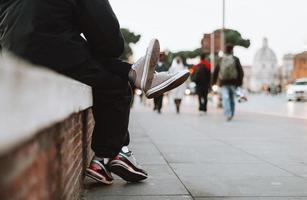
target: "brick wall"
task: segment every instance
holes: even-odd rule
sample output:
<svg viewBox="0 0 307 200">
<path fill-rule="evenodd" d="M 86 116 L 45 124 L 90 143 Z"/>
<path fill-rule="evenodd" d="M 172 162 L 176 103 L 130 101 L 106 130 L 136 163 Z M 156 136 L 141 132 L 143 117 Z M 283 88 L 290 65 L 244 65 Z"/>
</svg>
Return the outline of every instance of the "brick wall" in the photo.
<svg viewBox="0 0 307 200">
<path fill-rule="evenodd" d="M 35 137 L 10 151 L 0 157 L 0 200 L 58 200 L 56 199 L 71 200 L 80 199 L 85 168 L 88 164 L 93 155 L 90 149 L 90 139 L 94 125 L 94 121 L 91 110 L 87 109 L 88 110 L 72 115 L 65 120 L 37 133 Z"/>
</svg>

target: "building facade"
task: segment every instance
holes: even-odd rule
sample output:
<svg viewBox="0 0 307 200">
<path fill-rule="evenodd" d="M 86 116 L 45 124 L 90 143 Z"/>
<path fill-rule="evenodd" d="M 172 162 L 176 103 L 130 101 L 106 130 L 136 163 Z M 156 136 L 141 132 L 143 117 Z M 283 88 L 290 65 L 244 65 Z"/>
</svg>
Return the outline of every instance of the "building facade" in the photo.
<svg viewBox="0 0 307 200">
<path fill-rule="evenodd" d="M 307 51 L 304 52 L 299 54 L 298 54 L 294 56 L 294 66 L 293 70 L 292 77 L 294 80 L 299 78 L 303 78 L 307 77 Z"/>
<path fill-rule="evenodd" d="M 283 88 L 284 88 L 289 84 L 293 82 L 293 77 L 292 77 L 294 65 L 294 54 L 287 54 L 283 56 L 282 65 L 280 67 L 280 81 Z"/>
</svg>

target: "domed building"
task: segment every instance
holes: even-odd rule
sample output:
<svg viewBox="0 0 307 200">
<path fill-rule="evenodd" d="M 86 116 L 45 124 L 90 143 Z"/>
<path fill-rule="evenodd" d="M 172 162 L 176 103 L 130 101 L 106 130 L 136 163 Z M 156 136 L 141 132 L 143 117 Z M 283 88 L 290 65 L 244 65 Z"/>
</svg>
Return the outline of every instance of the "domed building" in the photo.
<svg viewBox="0 0 307 200">
<path fill-rule="evenodd" d="M 253 63 L 251 71 L 250 83 L 249 87 L 252 92 L 259 92 L 263 90 L 265 88 L 273 84 L 276 85 L 276 81 L 278 81 L 278 75 L 279 71 L 277 61 L 277 57 L 275 53 L 272 49 L 269 48 L 268 43 L 268 39 L 264 37 L 263 41 L 263 45 L 256 53 L 254 57 Z"/>
</svg>

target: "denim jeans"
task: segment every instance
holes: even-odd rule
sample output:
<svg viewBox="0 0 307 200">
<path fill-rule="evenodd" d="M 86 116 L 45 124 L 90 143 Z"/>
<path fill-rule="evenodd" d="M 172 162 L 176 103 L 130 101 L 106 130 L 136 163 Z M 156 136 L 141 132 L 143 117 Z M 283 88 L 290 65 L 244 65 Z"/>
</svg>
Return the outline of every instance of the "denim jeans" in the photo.
<svg viewBox="0 0 307 200">
<path fill-rule="evenodd" d="M 224 115 L 227 117 L 232 117 L 234 116 L 235 106 L 235 95 L 236 87 L 231 85 L 225 85 L 227 86 L 222 86 L 221 88 L 222 102 L 224 110 Z"/>
</svg>

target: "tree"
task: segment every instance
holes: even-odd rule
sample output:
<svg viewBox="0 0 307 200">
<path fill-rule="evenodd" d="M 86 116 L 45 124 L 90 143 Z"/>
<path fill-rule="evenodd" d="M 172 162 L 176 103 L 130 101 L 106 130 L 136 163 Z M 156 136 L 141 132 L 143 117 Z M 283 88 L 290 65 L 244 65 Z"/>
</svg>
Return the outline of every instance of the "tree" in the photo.
<svg viewBox="0 0 307 200">
<path fill-rule="evenodd" d="M 241 35 L 238 31 L 231 29 L 224 29 L 225 41 L 225 43 L 230 43 L 234 45 L 235 46 L 239 46 L 247 48 L 250 46 L 250 40 L 248 39 L 243 39 Z M 221 29 L 217 29 L 219 30 L 213 31 L 216 32 L 221 32 Z"/>
<path fill-rule="evenodd" d="M 135 33 L 130 31 L 129 29 L 123 28 L 122 27 L 121 31 L 125 40 L 125 45 L 124 52 L 121 57 L 121 59 L 128 61 L 129 59 L 133 54 L 133 53 L 132 49 L 130 45 L 133 44 L 135 44 L 140 40 L 141 36 L 141 35 Z"/>
<path fill-rule="evenodd" d="M 188 59 L 195 58 L 201 55 L 202 51 L 202 48 L 197 48 L 199 49 L 196 49 L 192 51 L 185 51 L 171 52 L 167 52 L 167 57 L 165 62 L 167 66 L 170 66 L 172 61 L 175 57 L 180 57 L 182 60 L 184 65 L 187 66 L 187 64 L 186 60 Z"/>
<path fill-rule="evenodd" d="M 204 52 L 203 48 L 197 48 L 197 49 L 190 51 L 169 52 L 168 52 L 166 60 L 166 64 L 169 65 L 170 65 L 173 59 L 178 56 L 183 60 L 184 65 L 187 65 L 186 60 L 188 59 L 195 58 L 199 56 Z M 230 29 L 225 29 L 224 31 L 225 39 L 225 43 L 230 43 L 234 45 L 235 46 L 241 46 L 247 48 L 250 46 L 250 40 L 248 39 L 243 39 L 241 35 L 238 31 Z M 221 32 L 221 28 L 213 32 L 218 34 Z M 217 59 L 217 57 L 219 56 L 215 55 Z"/>
</svg>

